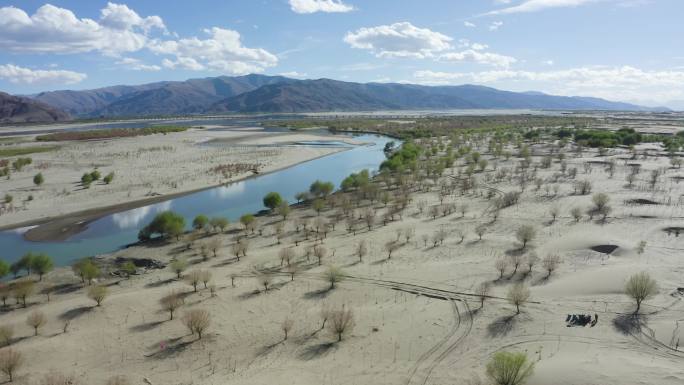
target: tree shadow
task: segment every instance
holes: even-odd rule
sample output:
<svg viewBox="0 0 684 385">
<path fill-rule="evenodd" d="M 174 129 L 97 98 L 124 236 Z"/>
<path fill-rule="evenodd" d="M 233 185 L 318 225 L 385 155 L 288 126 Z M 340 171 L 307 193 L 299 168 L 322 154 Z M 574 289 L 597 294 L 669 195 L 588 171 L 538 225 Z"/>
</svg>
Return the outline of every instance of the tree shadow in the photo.
<svg viewBox="0 0 684 385">
<path fill-rule="evenodd" d="M 505 337 L 514 327 L 517 323 L 517 315 L 509 315 L 507 316 L 503 316 L 495 320 L 487 326 L 487 335 L 491 338 L 501 337 Z"/>
<path fill-rule="evenodd" d="M 168 341 L 166 341 L 166 346 L 162 349 L 156 344 L 151 347 L 153 349 L 158 349 L 157 351 L 149 355 L 146 355 L 146 357 L 156 359 L 164 359 L 172 357 L 184 351 L 195 342 L 199 340 L 194 339 L 190 341 L 182 341 L 182 336 Z"/>
<path fill-rule="evenodd" d="M 268 354 L 276 347 L 285 342 L 284 338 L 283 340 L 280 341 L 269 345 L 267 345 L 258 350 L 256 354 L 256 357 L 260 357 L 264 356 Z"/>
<path fill-rule="evenodd" d="M 325 287 L 325 288 L 308 292 L 303 295 L 304 299 L 322 299 L 327 297 L 333 290 L 329 286 Z"/>
<path fill-rule="evenodd" d="M 635 333 L 640 332 L 642 327 L 645 323 L 645 317 L 632 313 L 627 314 L 620 314 L 615 317 L 612 322 L 615 329 L 623 334 L 628 335 Z"/>
<path fill-rule="evenodd" d="M 130 327 L 131 332 L 145 332 L 153 329 L 167 321 L 152 321 L 154 322 L 149 322 L 137 325 Z"/>
<path fill-rule="evenodd" d="M 258 296 L 262 293 L 262 291 L 258 289 L 254 289 L 249 291 L 248 291 L 238 295 L 238 298 L 242 300 L 248 300 L 254 298 Z"/>
<path fill-rule="evenodd" d="M 72 293 L 81 289 L 83 286 L 79 283 L 64 283 L 62 284 L 56 285 L 52 287 L 52 293 L 58 295 L 63 294 L 67 294 Z"/>
<path fill-rule="evenodd" d="M 174 278 L 170 278 L 163 280 L 161 280 L 154 282 L 147 283 L 145 286 L 147 288 L 155 288 L 159 287 L 164 286 L 173 282 L 177 281 L 177 277 L 172 277 Z"/>
<path fill-rule="evenodd" d="M 59 315 L 58 317 L 60 320 L 69 321 L 73 320 L 87 313 L 91 312 L 94 308 L 93 306 L 84 306 L 80 307 L 68 310 Z"/>
<path fill-rule="evenodd" d="M 304 349 L 302 353 L 298 356 L 302 360 L 308 361 L 313 359 L 322 357 L 326 355 L 337 348 L 337 344 L 332 342 L 328 342 L 326 343 L 322 343 L 310 346 Z"/>
</svg>

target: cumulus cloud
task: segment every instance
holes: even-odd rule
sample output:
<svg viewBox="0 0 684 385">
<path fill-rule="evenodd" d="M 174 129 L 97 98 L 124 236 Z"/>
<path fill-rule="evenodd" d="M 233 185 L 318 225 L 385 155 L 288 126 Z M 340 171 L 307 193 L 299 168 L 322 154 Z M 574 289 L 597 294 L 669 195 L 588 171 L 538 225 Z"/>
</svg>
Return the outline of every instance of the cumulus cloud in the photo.
<svg viewBox="0 0 684 385">
<path fill-rule="evenodd" d="M 40 7 L 32 16 L 21 9 L 11 6 L 0 8 L 0 48 L 16 52 L 47 53 L 76 53 L 98 51 L 107 54 L 115 55 L 120 53 L 137 51 L 143 48 L 148 40 L 147 33 L 150 29 L 157 28 L 165 30 L 163 22 L 158 16 L 142 17 L 124 5 L 109 3 L 101 12 L 101 18 L 99 22 L 92 19 L 84 18 L 79 19 L 72 11 L 47 4 Z"/>
<path fill-rule="evenodd" d="M 302 14 L 307 14 L 319 12 L 332 13 L 343 13 L 352 11 L 355 9 L 353 6 L 346 4 L 340 0 L 288 0 L 292 11 Z"/>
<path fill-rule="evenodd" d="M 354 48 L 369 50 L 379 57 L 406 57 L 421 58 L 432 57 L 436 54 L 450 49 L 452 38 L 440 33 L 428 29 L 415 27 L 410 22 L 401 22 L 388 25 L 384 25 L 360 29 L 354 32 L 349 32 L 343 40 Z"/>
<path fill-rule="evenodd" d="M 285 72 L 278 74 L 281 76 L 287 77 L 290 78 L 305 78 L 308 76 L 307 73 L 302 73 L 295 71 L 291 71 L 289 72 Z"/>
<path fill-rule="evenodd" d="M 0 65 L 0 79 L 4 79 L 12 83 L 18 84 L 41 85 L 70 84 L 79 83 L 87 78 L 86 74 L 71 71 L 61 70 L 35 70 L 10 64 Z"/>
<path fill-rule="evenodd" d="M 500 21 L 495 21 L 490 24 L 489 29 L 491 31 L 497 31 L 504 23 Z"/>
<path fill-rule="evenodd" d="M 551 8 L 575 7 L 598 1 L 596 0 L 525 0 L 520 4 L 492 11 L 487 14 L 492 15 L 496 15 L 518 13 L 524 13 L 535 12 Z M 505 4 L 510 3 L 510 1 L 498 1 Z"/>
<path fill-rule="evenodd" d="M 446 62 L 470 62 L 495 66 L 498 67 L 508 67 L 518 61 L 512 57 L 483 51 L 474 48 L 458 52 L 451 52 L 440 55 L 439 60 Z"/>
<path fill-rule="evenodd" d="M 206 39 L 201 39 L 196 37 L 152 42 L 149 46 L 150 51 L 158 54 L 175 56 L 175 60 L 165 58 L 162 63 L 165 68 L 179 68 L 193 70 L 203 70 L 207 69 L 239 75 L 255 72 L 262 72 L 265 68 L 275 66 L 278 62 L 277 57 L 264 49 L 246 47 L 242 44 L 240 35 L 237 31 L 215 27 L 204 31 L 210 36 Z"/>
<path fill-rule="evenodd" d="M 414 78 L 418 81 L 425 84 L 453 84 L 457 83 L 504 84 L 511 86 L 519 85 L 523 89 L 535 89 L 561 95 L 585 95 L 594 96 L 617 100 L 672 100 L 684 97 L 684 90 L 681 86 L 684 82 L 684 70 L 645 70 L 630 66 L 592 66 L 548 71 L 528 71 L 498 70 L 478 72 L 452 72 L 418 71 L 414 73 Z"/>
<path fill-rule="evenodd" d="M 465 27 L 471 28 L 475 28 L 476 26 L 477 25 L 473 23 L 468 21 L 465 21 L 464 24 Z"/>
</svg>

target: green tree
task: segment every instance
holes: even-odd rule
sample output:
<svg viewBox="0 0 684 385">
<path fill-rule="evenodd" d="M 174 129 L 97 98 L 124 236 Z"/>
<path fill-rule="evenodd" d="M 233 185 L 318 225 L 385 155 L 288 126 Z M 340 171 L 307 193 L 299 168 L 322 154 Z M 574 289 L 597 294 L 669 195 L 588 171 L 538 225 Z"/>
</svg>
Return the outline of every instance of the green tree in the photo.
<svg viewBox="0 0 684 385">
<path fill-rule="evenodd" d="M 200 214 L 195 217 L 192 224 L 193 228 L 197 230 L 201 230 L 206 228 L 209 222 L 209 221 L 208 217 L 202 214 Z"/>
<path fill-rule="evenodd" d="M 35 256 L 36 255 L 30 252 L 25 254 L 16 262 L 16 264 L 21 271 L 21 269 L 25 270 L 28 275 L 30 275 L 32 270 L 33 264 L 33 260 Z"/>
<path fill-rule="evenodd" d="M 246 231 L 254 222 L 255 220 L 255 217 L 251 214 L 245 214 L 240 217 L 240 222 L 245 228 Z"/>
<path fill-rule="evenodd" d="M 215 229 L 220 229 L 221 232 L 225 231 L 225 229 L 229 226 L 230 222 L 227 217 L 212 217 L 210 221 L 210 225 Z"/>
<path fill-rule="evenodd" d="M 290 206 L 288 202 L 284 200 L 278 205 L 277 210 L 278 215 L 282 216 L 284 220 L 288 218 L 286 217 L 290 214 L 291 210 Z"/>
<path fill-rule="evenodd" d="M 44 182 L 44 178 L 42 174 L 43 173 L 39 173 L 34 176 L 33 181 L 36 186 L 39 186 L 43 184 Z"/>
<path fill-rule="evenodd" d="M 309 191 L 313 196 L 320 197 L 327 197 L 334 189 L 333 183 L 329 182 L 325 182 L 317 180 L 311 184 Z"/>
<path fill-rule="evenodd" d="M 35 273 L 39 275 L 39 280 L 42 281 L 43 275 L 50 271 L 54 268 L 54 264 L 52 260 L 48 255 L 42 253 L 38 254 L 34 254 L 30 262 L 31 268 Z"/>
<path fill-rule="evenodd" d="M 273 210 L 281 204 L 283 200 L 282 199 L 279 193 L 275 192 L 270 192 L 264 196 L 263 201 L 263 205 L 268 208 L 272 211 Z"/>
<path fill-rule="evenodd" d="M 185 221 L 184 217 L 171 211 L 165 211 L 156 215 L 152 222 L 139 231 L 138 238 L 142 241 L 149 240 L 153 235 L 158 234 L 164 238 L 176 236 L 174 237 L 179 238 L 185 227 Z"/>
<path fill-rule="evenodd" d="M 93 170 L 90 174 L 93 181 L 97 181 L 100 180 L 101 176 L 101 173 L 97 170 Z"/>
<path fill-rule="evenodd" d="M 10 273 L 10 265 L 6 262 L 5 261 L 0 259 L 0 279 L 6 276 Z"/>
</svg>

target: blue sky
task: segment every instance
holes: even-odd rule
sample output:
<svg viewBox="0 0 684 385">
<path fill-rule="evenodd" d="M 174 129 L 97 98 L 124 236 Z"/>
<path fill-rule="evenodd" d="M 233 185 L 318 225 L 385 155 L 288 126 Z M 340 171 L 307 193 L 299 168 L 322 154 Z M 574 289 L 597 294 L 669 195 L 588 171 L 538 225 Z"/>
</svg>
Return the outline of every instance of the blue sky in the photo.
<svg viewBox="0 0 684 385">
<path fill-rule="evenodd" d="M 240 75 L 248 73 L 281 74 L 302 78 L 329 78 L 351 81 L 407 82 L 425 84 L 479 84 L 515 91 L 533 90 L 562 95 L 587 95 L 654 105 L 684 106 L 684 0 L 279 0 L 123 0 L 110 2 L 97 0 L 12 1 L 0 0 L 0 90 L 21 95 L 51 89 L 86 89 L 118 84 L 131 84 L 222 75 Z"/>
</svg>

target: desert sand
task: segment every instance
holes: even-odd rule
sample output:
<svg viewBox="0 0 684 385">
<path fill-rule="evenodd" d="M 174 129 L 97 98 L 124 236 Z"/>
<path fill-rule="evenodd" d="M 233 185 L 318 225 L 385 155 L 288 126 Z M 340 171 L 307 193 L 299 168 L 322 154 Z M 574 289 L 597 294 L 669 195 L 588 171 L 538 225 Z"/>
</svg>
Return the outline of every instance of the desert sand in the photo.
<svg viewBox="0 0 684 385">
<path fill-rule="evenodd" d="M 328 251 L 320 267 L 315 257 L 307 258 L 304 251 L 315 243 L 313 235 L 307 242 L 294 226 L 303 217 L 314 223 L 319 216 L 308 207 L 297 209 L 288 217 L 281 245 L 273 234 L 281 218 L 275 215 L 258 218 L 263 234 L 250 234 L 248 255 L 236 261 L 231 247 L 244 232 L 237 223 L 223 234 L 204 234 L 187 250 L 185 241 L 133 247 L 102 258 L 151 258 L 167 262 L 175 258 L 188 258 L 191 270 L 210 270 L 216 296 L 201 284 L 198 294 L 168 269 L 142 271 L 128 279 L 106 275 L 100 280 L 111 292 L 99 308 L 87 297 L 79 279 L 67 269 L 57 269 L 43 279 L 61 287 L 47 303 L 45 295 L 33 295 L 27 309 L 12 304 L 0 317 L 1 325 L 15 325 L 17 340 L 12 345 L 29 359 L 17 373 L 17 383 L 31 383 L 52 370 L 72 375 L 86 384 L 102 384 L 113 375 L 126 375 L 133 384 L 477 384 L 492 353 L 502 350 L 526 352 L 536 366 L 529 385 L 683 384 L 684 380 L 684 354 L 675 344 L 684 334 L 679 326 L 684 317 L 682 281 L 684 238 L 663 230 L 670 226 L 681 226 L 683 185 L 671 177 L 681 174 L 663 156 L 632 159 L 626 150 L 615 149 L 600 158 L 593 149 L 578 156 L 565 148 L 567 167 L 579 169 L 575 178 L 560 174 L 558 160 L 548 169 L 538 168 L 536 177 L 545 180 L 538 190 L 533 183 L 527 185 L 517 204 L 501 210 L 495 220 L 492 215 L 493 199 L 485 197 L 490 190 L 496 196 L 521 189 L 515 178 L 494 178 L 501 169 L 513 170 L 519 159 L 493 159 L 483 143 L 480 150 L 489 162 L 487 170 L 475 174 L 480 183 L 476 189 L 462 193 L 457 187 L 443 202 L 458 207 L 452 214 L 430 216 L 430 207 L 440 205 L 439 183 L 457 180 L 462 159 L 435 184 L 425 181 L 416 186 L 402 217 L 383 225 L 384 203 L 365 201 L 355 214 L 360 215 L 368 204 L 378 215 L 370 231 L 358 220 L 353 234 L 342 219 L 321 243 Z M 636 328 L 633 301 L 623 293 L 628 276 L 646 270 L 659 284 L 659 293 L 644 303 Z M 356 325 L 340 341 L 326 329 L 321 330 L 321 308 L 352 309 Z M 578 180 L 591 180 L 594 193 L 608 193 L 612 210 L 605 220 L 583 214 L 592 204 L 591 195 L 576 195 L 572 185 Z M 188 309 L 206 309 L 211 315 L 211 325 L 201 340 L 190 334 L 179 320 Z M 185 304 L 172 322 L 159 305 L 159 299 L 174 289 L 186 291 Z M 520 281 L 529 287 L 532 295 L 519 314 L 506 299 L 509 288 Z M 525 260 L 534 253 L 541 259 L 552 253 L 562 257 L 558 268 L 549 277 L 539 261 L 529 274 Z M 278 255 L 284 247 L 293 247 L 300 271 L 292 281 Z M 36 337 L 24 320 L 34 309 L 44 312 L 49 320 Z M 598 315 L 596 326 L 566 327 L 567 314 Z M 323 275 L 330 264 L 342 268 L 346 278 L 330 291 Z M 522 250 L 514 234 L 521 225 L 533 225 L 537 236 Z M 203 260 L 201 245 L 220 240 L 217 256 Z M 624 180 L 630 169 L 625 163 L 639 163 L 642 168 L 631 188 Z M 484 281 L 493 287 L 482 309 L 475 289 Z M 648 187 L 650 170 L 665 169 L 655 189 Z M 368 254 L 359 260 L 354 249 L 360 240 L 368 241 Z M 255 272 L 271 272 L 272 285 L 266 291 Z M 533 161 L 538 163 L 550 147 L 535 144 Z M 434 245 L 432 239 L 439 229 L 447 230 L 443 244 Z M 509 261 L 502 278 L 494 267 L 497 259 Z M 398 246 L 389 259 L 385 245 L 399 236 Z M 583 216 L 577 223 L 569 213 L 572 207 L 582 207 Z M 285 341 L 281 325 L 286 318 L 294 323 Z M 611 159 L 617 161 L 613 177 L 601 163 Z M 333 222 L 337 210 L 329 207 L 319 215 Z M 593 251 L 594 246 L 617 245 L 610 254 Z M 517 254 L 524 258 L 516 273 L 511 264 Z M 480 241 L 474 231 L 479 225 L 487 228 Z M 645 199 L 657 204 L 629 204 L 632 199 Z M 192 132 L 188 141 L 203 138 L 206 133 Z M 558 206 L 559 216 L 553 221 L 549 210 Z M 406 240 L 407 228 L 416 232 Z"/>
</svg>

